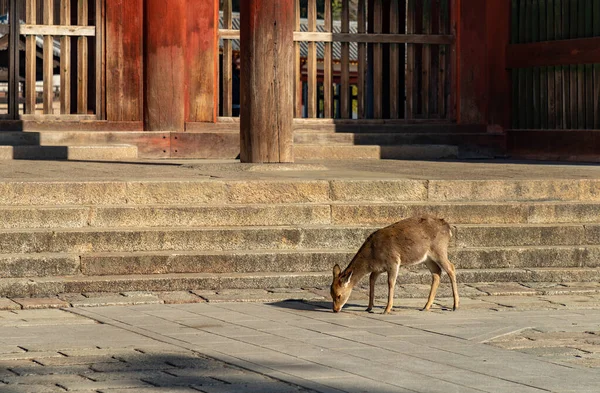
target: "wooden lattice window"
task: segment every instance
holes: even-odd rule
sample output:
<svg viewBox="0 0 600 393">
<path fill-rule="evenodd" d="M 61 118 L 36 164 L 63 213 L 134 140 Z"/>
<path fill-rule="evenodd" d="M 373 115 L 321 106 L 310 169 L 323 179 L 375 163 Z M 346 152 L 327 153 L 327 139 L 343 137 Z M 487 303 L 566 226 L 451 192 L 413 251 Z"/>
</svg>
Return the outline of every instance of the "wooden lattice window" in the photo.
<svg viewBox="0 0 600 393">
<path fill-rule="evenodd" d="M 102 27 L 103 0 L 25 0 L 25 23 L 20 25 L 20 33 L 25 41 L 25 106 L 23 119 L 53 117 L 59 119 L 102 119 L 104 110 Z"/>
</svg>

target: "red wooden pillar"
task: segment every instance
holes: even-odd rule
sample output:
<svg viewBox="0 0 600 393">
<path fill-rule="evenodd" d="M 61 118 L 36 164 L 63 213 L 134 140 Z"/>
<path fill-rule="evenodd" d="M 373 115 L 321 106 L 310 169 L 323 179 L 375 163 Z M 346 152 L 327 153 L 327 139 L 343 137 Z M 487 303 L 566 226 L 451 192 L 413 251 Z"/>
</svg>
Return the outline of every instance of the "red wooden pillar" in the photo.
<svg viewBox="0 0 600 393">
<path fill-rule="evenodd" d="M 149 131 L 183 131 L 185 126 L 185 55 L 186 33 L 186 0 L 145 0 L 145 21 L 146 27 L 144 59 L 144 128 Z"/>
<path fill-rule="evenodd" d="M 499 130 L 509 128 L 511 123 L 511 83 L 510 72 L 507 68 L 507 47 L 510 42 L 510 31 L 511 27 L 510 18 L 511 1 L 507 0 L 487 0 L 487 53 L 489 68 L 489 93 L 488 116 L 488 123 L 491 128 Z"/>
<path fill-rule="evenodd" d="M 106 82 L 106 118 L 110 121 L 132 121 L 141 122 L 143 118 L 143 0 L 106 0 Z"/>
<path fill-rule="evenodd" d="M 486 2 L 479 0 L 462 0 L 458 2 L 457 51 L 457 121 L 461 124 L 486 124 L 489 91 L 488 90 L 488 69 L 486 43 L 487 36 L 486 23 Z"/>
<path fill-rule="evenodd" d="M 266 163 L 271 162 L 293 162 L 293 99 L 294 55 L 293 35 L 294 25 L 294 0 L 245 0 L 240 2 L 241 30 L 240 34 L 241 46 L 241 81 L 240 138 L 241 150 L 240 157 L 242 162 Z"/>
</svg>

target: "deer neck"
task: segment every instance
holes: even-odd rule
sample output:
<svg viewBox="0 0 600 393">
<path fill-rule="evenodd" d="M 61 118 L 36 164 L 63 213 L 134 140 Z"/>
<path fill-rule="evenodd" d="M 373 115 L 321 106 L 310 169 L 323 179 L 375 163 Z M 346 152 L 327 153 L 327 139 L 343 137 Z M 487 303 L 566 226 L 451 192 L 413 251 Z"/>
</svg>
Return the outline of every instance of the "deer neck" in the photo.
<svg viewBox="0 0 600 393">
<path fill-rule="evenodd" d="M 360 282 L 362 278 L 371 272 L 367 264 L 363 262 L 360 258 L 356 258 L 351 262 L 345 270 L 345 272 L 353 272 L 350 281 L 350 285 L 353 287 Z"/>
</svg>

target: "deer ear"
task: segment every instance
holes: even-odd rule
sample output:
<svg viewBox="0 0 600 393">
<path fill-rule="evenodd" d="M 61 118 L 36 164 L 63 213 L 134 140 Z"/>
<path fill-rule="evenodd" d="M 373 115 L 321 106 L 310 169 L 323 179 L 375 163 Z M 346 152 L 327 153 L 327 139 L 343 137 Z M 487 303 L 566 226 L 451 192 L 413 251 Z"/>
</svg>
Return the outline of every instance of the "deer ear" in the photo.
<svg viewBox="0 0 600 393">
<path fill-rule="evenodd" d="M 339 277 L 340 273 L 341 273 L 341 269 L 339 265 L 337 263 L 333 268 L 333 277 L 335 278 Z"/>
<path fill-rule="evenodd" d="M 346 287 L 349 285 L 353 272 L 352 271 L 349 273 L 347 273 L 341 277 L 340 276 L 340 281 L 343 286 Z"/>
</svg>

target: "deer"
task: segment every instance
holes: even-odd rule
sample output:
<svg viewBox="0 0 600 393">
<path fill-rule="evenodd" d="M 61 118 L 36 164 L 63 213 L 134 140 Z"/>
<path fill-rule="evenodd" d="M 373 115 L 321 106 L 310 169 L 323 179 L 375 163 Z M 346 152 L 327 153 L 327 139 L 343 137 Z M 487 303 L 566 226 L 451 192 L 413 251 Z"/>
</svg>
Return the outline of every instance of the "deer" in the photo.
<svg viewBox="0 0 600 393">
<path fill-rule="evenodd" d="M 365 241 L 344 271 L 336 264 L 333 269 L 333 280 L 330 291 L 333 302 L 333 312 L 338 313 L 346 303 L 350 296 L 353 288 L 365 276 L 369 273 L 369 300 L 367 312 L 372 312 L 374 304 L 375 283 L 380 274 L 386 272 L 388 280 L 388 299 L 384 314 L 390 314 L 393 306 L 394 290 L 400 266 L 408 266 L 424 263 L 432 274 L 432 279 L 430 291 L 427 302 L 422 310 L 428 312 L 433 302 L 440 282 L 442 270 L 447 273 L 451 281 L 453 296 L 453 310 L 457 310 L 459 306 L 459 298 L 456 279 L 455 266 L 448 260 L 447 249 L 452 235 L 450 226 L 445 220 L 429 216 L 407 218 L 373 232 Z"/>
</svg>

